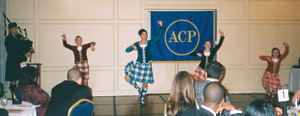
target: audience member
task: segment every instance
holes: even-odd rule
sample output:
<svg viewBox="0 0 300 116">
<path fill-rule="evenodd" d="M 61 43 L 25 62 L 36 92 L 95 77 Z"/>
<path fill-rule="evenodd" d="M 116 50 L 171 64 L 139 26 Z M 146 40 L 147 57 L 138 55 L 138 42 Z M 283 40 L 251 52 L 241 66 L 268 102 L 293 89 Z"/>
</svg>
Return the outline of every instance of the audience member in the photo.
<svg viewBox="0 0 300 116">
<path fill-rule="evenodd" d="M 37 69 L 34 67 L 23 67 L 21 71 L 21 76 L 18 83 L 18 88 L 21 92 L 21 100 L 29 102 L 35 105 L 39 105 L 41 106 L 36 108 L 38 116 L 44 116 L 45 113 L 48 106 L 49 100 L 50 102 L 50 97 L 44 90 L 39 87 L 37 83 L 39 74 Z"/>
<path fill-rule="evenodd" d="M 215 116 L 224 109 L 230 111 L 229 115 L 228 113 L 227 115 L 234 116 L 242 116 L 242 112 L 237 110 L 236 109 L 234 106 L 228 103 L 226 103 L 224 98 L 225 96 L 225 92 L 224 88 L 220 83 L 216 82 L 211 82 L 205 86 L 202 97 L 203 101 L 204 101 L 200 108 L 199 113 L 200 111 L 200 116 Z"/>
<path fill-rule="evenodd" d="M 204 89 L 204 88 L 208 83 L 215 82 L 219 82 L 221 80 L 223 73 L 223 71 L 224 69 L 222 64 L 216 61 L 212 61 L 212 62 L 208 64 L 206 68 L 207 74 L 207 78 L 204 82 L 200 81 L 196 81 L 195 84 L 195 94 L 197 101 L 199 104 L 200 107 L 203 103 L 203 101 L 201 97 L 203 93 Z M 230 103 L 230 101 L 227 93 L 226 92 L 225 101 L 228 103 Z"/>
<path fill-rule="evenodd" d="M 171 90 L 170 95 L 167 102 L 167 111 L 167 115 L 170 116 L 192 116 L 197 114 L 198 113 L 199 113 L 194 107 L 195 96 L 194 91 L 194 82 L 193 77 L 190 73 L 185 71 L 180 71 L 182 72 L 177 73 L 174 79 Z"/>
<path fill-rule="evenodd" d="M 4 108 L 0 108 L 0 116 L 8 116 L 8 111 L 5 109 Z M 2 83 L 0 81 L 0 90 L 1 88 L 0 93 L 0 97 L 3 97 L 4 95 L 4 87 Z"/>
<path fill-rule="evenodd" d="M 245 116 L 275 116 L 275 114 L 278 115 L 282 114 L 282 109 L 278 108 L 279 107 L 273 108 L 273 107 L 271 103 L 267 102 L 264 100 L 256 100 L 252 102 L 247 106 L 247 108 L 245 112 Z"/>
<path fill-rule="evenodd" d="M 296 99 L 297 101 L 299 106 L 300 101 L 299 103 L 300 97 L 300 89 L 298 89 L 295 93 L 292 99 L 293 104 L 295 104 Z"/>
<path fill-rule="evenodd" d="M 48 107 L 46 112 L 46 116 L 67 116 L 69 108 L 76 102 L 81 99 L 83 99 L 83 98 L 92 100 L 92 98 L 89 87 L 87 86 L 81 85 L 83 76 L 83 74 L 79 69 L 73 68 L 69 70 L 67 74 L 67 80 L 66 80 L 59 84 L 54 87 L 51 92 L 51 99 Z"/>
</svg>

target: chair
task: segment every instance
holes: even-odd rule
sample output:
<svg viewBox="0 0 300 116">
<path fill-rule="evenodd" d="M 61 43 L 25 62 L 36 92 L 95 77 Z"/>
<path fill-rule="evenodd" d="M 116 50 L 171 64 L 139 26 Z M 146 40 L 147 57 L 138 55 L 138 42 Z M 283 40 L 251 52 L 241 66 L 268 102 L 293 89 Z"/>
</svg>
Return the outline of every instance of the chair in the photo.
<svg viewBox="0 0 300 116">
<path fill-rule="evenodd" d="M 94 103 L 88 99 L 81 99 L 79 100 L 70 107 L 68 112 L 68 116 L 92 116 L 94 109 Z"/>
</svg>

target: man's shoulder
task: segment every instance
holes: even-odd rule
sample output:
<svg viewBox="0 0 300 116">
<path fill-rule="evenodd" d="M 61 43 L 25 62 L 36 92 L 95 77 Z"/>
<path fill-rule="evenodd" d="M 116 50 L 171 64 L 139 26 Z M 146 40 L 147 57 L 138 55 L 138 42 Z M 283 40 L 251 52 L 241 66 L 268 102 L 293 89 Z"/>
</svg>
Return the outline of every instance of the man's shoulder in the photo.
<svg viewBox="0 0 300 116">
<path fill-rule="evenodd" d="M 199 81 L 195 82 L 195 89 L 203 86 L 204 89 L 204 86 L 208 84 L 209 83 L 211 82 L 207 80 L 204 81 Z"/>
</svg>

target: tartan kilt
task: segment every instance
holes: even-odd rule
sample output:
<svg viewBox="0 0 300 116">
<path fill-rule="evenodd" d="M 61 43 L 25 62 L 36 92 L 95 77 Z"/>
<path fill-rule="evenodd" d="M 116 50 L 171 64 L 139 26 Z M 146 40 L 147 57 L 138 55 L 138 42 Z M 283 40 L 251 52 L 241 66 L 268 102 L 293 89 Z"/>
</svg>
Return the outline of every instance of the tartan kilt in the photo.
<svg viewBox="0 0 300 116">
<path fill-rule="evenodd" d="M 263 86 L 266 86 L 270 88 L 277 89 L 281 89 L 281 85 L 279 77 L 277 74 L 271 74 L 270 72 L 266 71 L 263 76 L 262 81 Z M 264 83 L 266 84 L 268 85 L 264 85 Z"/>
<path fill-rule="evenodd" d="M 80 71 L 84 73 L 84 78 L 89 78 L 89 66 L 88 61 L 82 61 L 80 62 L 75 62 L 74 68 L 76 68 L 80 70 Z"/>
<path fill-rule="evenodd" d="M 142 64 L 138 62 L 134 64 L 134 62 L 132 61 L 130 62 L 125 66 L 124 70 L 126 75 L 129 75 L 130 78 L 138 82 L 145 83 L 150 83 L 150 84 L 154 83 L 153 73 L 152 69 L 152 65 L 151 62 L 147 63 L 142 63 Z"/>
<path fill-rule="evenodd" d="M 206 70 L 202 69 L 199 65 L 194 72 L 193 77 L 194 75 L 194 79 L 197 79 L 194 81 L 205 81 L 207 77 L 207 73 Z"/>
</svg>

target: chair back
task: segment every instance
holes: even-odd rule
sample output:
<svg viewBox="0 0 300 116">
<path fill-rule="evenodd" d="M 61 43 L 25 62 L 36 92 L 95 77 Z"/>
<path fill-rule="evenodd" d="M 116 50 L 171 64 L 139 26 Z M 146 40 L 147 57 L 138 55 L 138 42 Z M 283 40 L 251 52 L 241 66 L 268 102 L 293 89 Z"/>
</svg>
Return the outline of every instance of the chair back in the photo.
<svg viewBox="0 0 300 116">
<path fill-rule="evenodd" d="M 88 99 L 81 99 L 79 100 L 70 107 L 68 112 L 68 116 L 92 116 L 94 109 L 94 103 Z"/>
</svg>

